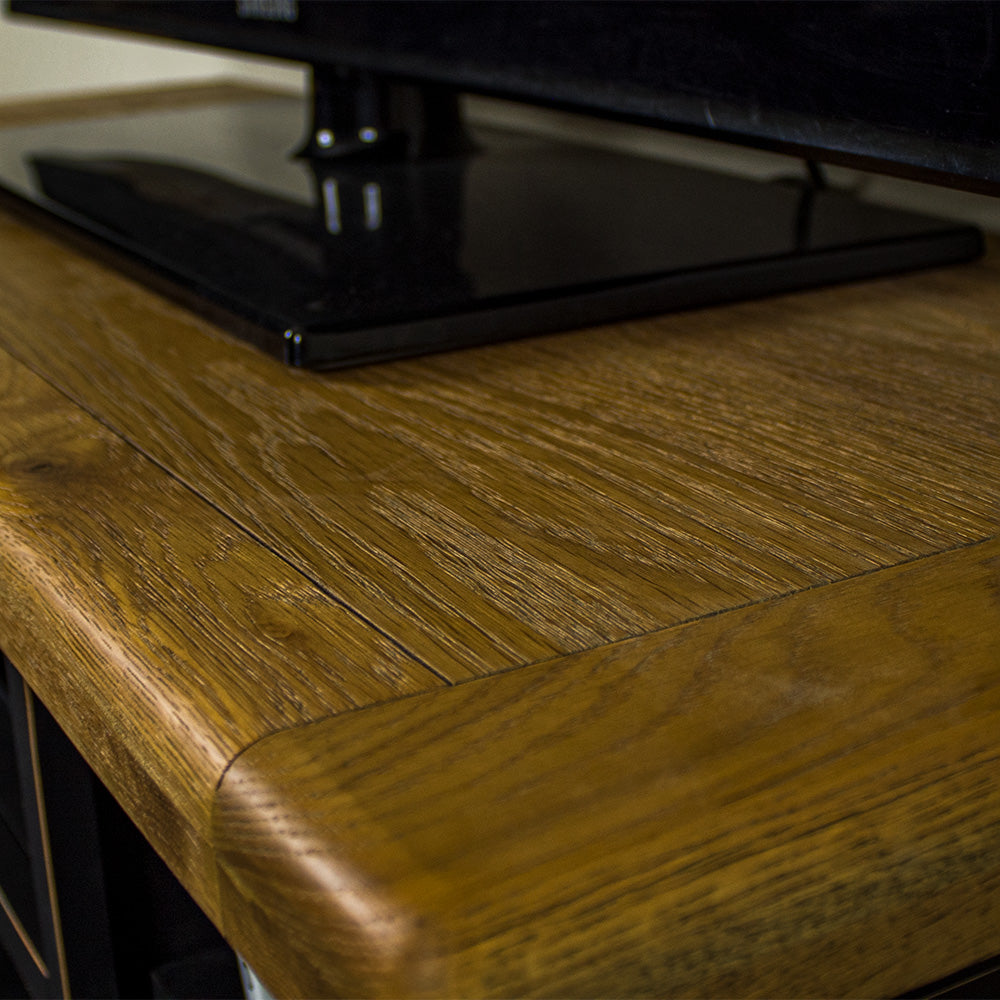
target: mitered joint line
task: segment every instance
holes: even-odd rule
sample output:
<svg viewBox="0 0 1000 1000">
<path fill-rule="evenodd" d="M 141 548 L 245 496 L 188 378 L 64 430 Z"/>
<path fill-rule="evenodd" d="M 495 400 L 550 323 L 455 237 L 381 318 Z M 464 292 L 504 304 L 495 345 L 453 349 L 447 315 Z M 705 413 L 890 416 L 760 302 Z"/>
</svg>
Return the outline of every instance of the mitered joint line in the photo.
<svg viewBox="0 0 1000 1000">
<path fill-rule="evenodd" d="M 963 542 L 861 571 L 847 576 L 817 582 L 806 586 L 712 610 L 647 631 L 573 650 L 527 663 L 514 665 L 496 670 L 485 676 L 477 676 L 450 682 L 448 687 L 455 687 L 487 680 L 491 677 L 512 673 L 519 670 L 553 664 L 602 649 L 613 649 L 651 636 L 662 635 L 677 629 L 724 615 L 774 603 L 802 594 L 859 580 L 885 571 L 919 563 L 925 560 L 1000 541 L 1000 534 L 992 534 L 974 540 Z M 416 693 L 404 697 L 417 697 L 434 694 L 434 690 Z"/>
<path fill-rule="evenodd" d="M 925 560 L 1000 541 L 1000 534 L 994 534 L 856 573 L 836 579 L 823 581 L 759 599 L 712 611 L 645 632 L 604 643 L 600 643 L 530 662 L 501 668 L 486 674 L 455 681 L 444 678 L 446 687 L 429 690 L 406 692 L 364 705 L 351 706 L 325 716 L 290 724 L 278 730 L 263 734 L 239 750 L 226 765 L 221 774 L 215 790 L 217 795 L 232 765 L 248 751 L 263 741 L 293 731 L 301 730 L 327 722 L 332 718 L 339 718 L 387 704 L 440 696 L 443 691 L 473 684 L 487 683 L 499 676 L 512 674 L 520 670 L 557 664 L 602 649 L 612 649 L 652 636 L 663 635 L 676 629 L 731 613 L 771 604 L 806 593 L 828 587 L 850 583 L 886 570 L 917 564 Z"/>
</svg>

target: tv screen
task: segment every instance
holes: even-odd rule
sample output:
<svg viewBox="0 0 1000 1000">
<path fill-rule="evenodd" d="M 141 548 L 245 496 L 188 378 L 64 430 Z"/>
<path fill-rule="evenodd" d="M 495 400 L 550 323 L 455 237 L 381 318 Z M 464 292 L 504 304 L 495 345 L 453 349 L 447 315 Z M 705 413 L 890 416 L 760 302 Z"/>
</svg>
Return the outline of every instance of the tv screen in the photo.
<svg viewBox="0 0 1000 1000">
<path fill-rule="evenodd" d="M 420 3 L 413 0 L 199 0 L 12 0 L 14 10 L 317 64 L 353 66 L 400 78 L 438 82 L 462 91 L 495 95 L 683 130 L 836 162 L 844 162 L 988 190 L 1000 183 L 1000 42 L 1000 6 L 990 2 L 900 2 L 786 2 L 745 0 L 704 2 L 498 0 Z"/>
</svg>

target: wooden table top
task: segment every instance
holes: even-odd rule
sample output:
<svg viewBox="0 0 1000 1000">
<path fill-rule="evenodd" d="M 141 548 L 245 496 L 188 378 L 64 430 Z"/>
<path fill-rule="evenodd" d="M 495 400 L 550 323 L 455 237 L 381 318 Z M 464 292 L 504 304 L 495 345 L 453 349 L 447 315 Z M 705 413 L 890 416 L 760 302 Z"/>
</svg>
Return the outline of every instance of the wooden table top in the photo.
<svg viewBox="0 0 1000 1000">
<path fill-rule="evenodd" d="M 1000 951 L 1000 253 L 962 266 L 335 373 L 292 371 L 21 219 L 0 214 L 0 644 L 181 881 L 273 990 L 290 995 L 864 995 L 901 993 Z M 108 113 L 123 102 L 47 104 L 44 114 Z M 0 123 L 25 121 L 26 110 L 0 108 Z M 210 88 L 182 100 L 230 99 Z"/>
</svg>

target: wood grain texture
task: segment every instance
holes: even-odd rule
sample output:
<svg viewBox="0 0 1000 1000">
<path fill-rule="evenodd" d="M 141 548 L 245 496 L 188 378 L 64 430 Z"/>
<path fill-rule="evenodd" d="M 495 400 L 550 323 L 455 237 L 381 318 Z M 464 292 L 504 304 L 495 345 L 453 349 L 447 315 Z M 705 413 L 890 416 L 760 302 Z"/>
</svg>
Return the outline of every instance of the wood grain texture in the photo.
<svg viewBox="0 0 1000 1000">
<path fill-rule="evenodd" d="M 455 681 L 577 651 L 990 536 L 1000 520 L 996 491 L 983 487 L 1000 476 L 1000 265 L 994 260 L 959 268 L 325 375 L 289 371 L 184 311 L 22 225 L 6 220 L 0 227 L 8 262 L 0 274 L 0 343 L 444 678 Z M 60 296 L 40 296 L 39 287 L 61 289 Z"/>
<path fill-rule="evenodd" d="M 283 995 L 798 996 L 894 995 L 996 952 L 1000 912 L 1000 544 L 997 540 L 619 644 L 271 736 L 239 756 L 222 783 L 215 822 L 228 934 L 253 960 L 261 976 Z"/>
<path fill-rule="evenodd" d="M 208 822 L 215 785 L 232 757 L 261 735 L 336 712 L 426 689 L 440 683 L 432 674 L 293 570 L 10 357 L 0 353 L 0 644 L 85 756 L 203 906 L 218 919 Z"/>
</svg>

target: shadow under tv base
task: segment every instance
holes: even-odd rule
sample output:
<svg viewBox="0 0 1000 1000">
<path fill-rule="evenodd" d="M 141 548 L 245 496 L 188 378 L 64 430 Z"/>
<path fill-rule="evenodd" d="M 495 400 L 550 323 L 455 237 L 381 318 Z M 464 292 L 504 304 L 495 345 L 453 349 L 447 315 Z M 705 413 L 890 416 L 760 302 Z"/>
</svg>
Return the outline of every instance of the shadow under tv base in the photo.
<svg viewBox="0 0 1000 1000">
<path fill-rule="evenodd" d="M 762 182 L 511 132 L 479 128 L 451 145 L 429 142 L 415 157 L 364 139 L 345 155 L 291 155 L 301 144 L 301 104 L 292 98 L 254 98 L 243 101 L 4 129 L 0 146 L 0 187 L 107 248 L 113 258 L 291 365 L 341 367 L 775 293 L 973 258 L 983 249 L 977 229 L 859 202 L 848 194 L 793 181 Z M 310 141 L 327 141 L 321 120 L 311 126 Z"/>
</svg>

